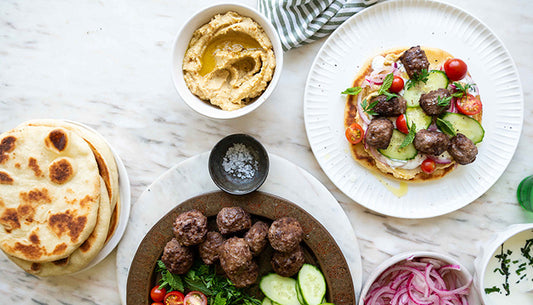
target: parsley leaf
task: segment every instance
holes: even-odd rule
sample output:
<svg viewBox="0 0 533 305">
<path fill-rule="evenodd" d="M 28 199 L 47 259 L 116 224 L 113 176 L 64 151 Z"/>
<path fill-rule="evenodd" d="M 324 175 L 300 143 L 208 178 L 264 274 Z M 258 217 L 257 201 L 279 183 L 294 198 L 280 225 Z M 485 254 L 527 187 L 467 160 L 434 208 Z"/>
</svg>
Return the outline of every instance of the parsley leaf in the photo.
<svg viewBox="0 0 533 305">
<path fill-rule="evenodd" d="M 455 137 L 456 133 L 453 126 L 449 121 L 439 118 L 437 118 L 436 123 L 439 128 L 440 129 L 445 133 L 450 135 Z"/>
<path fill-rule="evenodd" d="M 440 97 L 442 96 L 438 96 L 437 99 L 437 105 L 443 107 L 448 107 L 450 104 L 452 97 L 453 96 L 451 96 L 444 98 Z"/>
<path fill-rule="evenodd" d="M 370 104 L 368 104 L 366 99 L 364 99 L 361 104 L 363 111 L 369 115 L 377 115 L 377 113 L 372 110 L 376 105 L 377 105 L 378 101 L 373 102 Z"/>
<path fill-rule="evenodd" d="M 420 73 L 414 73 L 407 83 L 407 89 L 409 89 L 413 87 L 419 83 L 420 82 L 426 83 L 428 79 L 429 75 L 429 72 L 426 70 L 428 69 L 422 69 Z"/>
<path fill-rule="evenodd" d="M 409 132 L 406 136 L 403 142 L 401 143 L 400 148 L 400 149 L 405 147 L 413 142 L 416 132 L 416 124 L 413 122 L 409 128 Z"/>
<path fill-rule="evenodd" d="M 362 88 L 360 87 L 350 87 L 352 88 L 348 88 L 344 91 L 340 93 L 342 94 L 353 95 L 355 95 L 359 94 L 362 90 Z"/>
<path fill-rule="evenodd" d="M 455 92 L 451 95 L 454 97 L 462 98 L 464 95 L 468 94 L 468 90 L 470 90 L 474 88 L 474 85 L 472 84 L 468 84 L 462 85 L 461 83 L 457 82 L 453 82 L 453 84 L 456 88 L 456 92 Z"/>
</svg>

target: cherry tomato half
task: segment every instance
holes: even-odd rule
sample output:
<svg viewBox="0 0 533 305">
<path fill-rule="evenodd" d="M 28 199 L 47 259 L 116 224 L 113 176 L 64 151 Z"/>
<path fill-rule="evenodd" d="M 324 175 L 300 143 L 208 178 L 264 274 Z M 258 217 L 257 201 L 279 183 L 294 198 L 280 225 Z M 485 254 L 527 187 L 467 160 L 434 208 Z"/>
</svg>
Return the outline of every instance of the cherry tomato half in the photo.
<svg viewBox="0 0 533 305">
<path fill-rule="evenodd" d="M 467 72 L 467 66 L 465 62 L 460 59 L 455 58 L 451 58 L 446 61 L 444 65 L 445 72 L 449 79 L 453 81 L 457 81 L 465 77 L 465 76 Z"/>
<path fill-rule="evenodd" d="M 153 301 L 156 302 L 162 302 L 166 294 L 166 289 L 164 288 L 160 289 L 158 284 L 158 286 L 153 287 L 150 292 L 150 296 Z"/>
<path fill-rule="evenodd" d="M 406 121 L 405 115 L 403 114 L 402 114 L 396 118 L 396 128 L 401 132 L 405 134 L 408 134 L 409 132 Z"/>
<path fill-rule="evenodd" d="M 178 291 L 172 291 L 168 293 L 167 293 L 164 298 L 164 305 L 183 305 L 184 303 L 184 294 Z"/>
<path fill-rule="evenodd" d="M 197 291 L 191 291 L 185 296 L 184 305 L 207 305 L 207 299 L 206 295 L 201 292 Z"/>
<path fill-rule="evenodd" d="M 429 159 L 425 159 L 422 163 L 421 166 L 422 171 L 429 174 L 430 173 L 431 173 L 435 170 L 436 166 L 436 164 L 434 160 L 427 158 Z"/>
<path fill-rule="evenodd" d="M 347 129 L 346 127 L 345 135 L 347 139 L 351 144 L 355 144 L 360 143 L 364 136 L 364 132 L 362 128 L 359 124 L 356 123 L 352 123 Z"/>
<path fill-rule="evenodd" d="M 404 82 L 402 78 L 398 76 L 394 76 L 392 84 L 390 88 L 389 89 L 390 92 L 394 93 L 398 93 L 402 90 L 404 86 Z"/>
<path fill-rule="evenodd" d="M 159 302 L 153 302 L 155 303 L 151 303 L 151 305 L 165 305 L 163 303 Z"/>
<path fill-rule="evenodd" d="M 482 104 L 479 98 L 474 96 L 471 94 L 467 94 L 467 95 L 460 99 L 456 102 L 457 107 L 460 112 L 467 115 L 474 115 L 480 113 L 482 109 Z"/>
</svg>

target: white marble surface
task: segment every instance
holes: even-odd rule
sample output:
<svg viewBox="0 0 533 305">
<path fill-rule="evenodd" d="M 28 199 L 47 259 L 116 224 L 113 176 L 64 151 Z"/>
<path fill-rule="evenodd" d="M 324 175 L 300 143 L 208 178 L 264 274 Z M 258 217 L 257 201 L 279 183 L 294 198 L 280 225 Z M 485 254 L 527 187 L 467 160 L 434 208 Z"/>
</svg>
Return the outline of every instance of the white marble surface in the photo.
<svg viewBox="0 0 533 305">
<path fill-rule="evenodd" d="M 516 203 L 516 187 L 522 178 L 533 173 L 533 124 L 528 119 L 533 113 L 533 107 L 530 102 L 533 92 L 528 82 L 533 82 L 533 45 L 530 40 L 533 35 L 533 2 L 525 0 L 494 1 L 478 0 L 448 0 L 479 18 L 499 36 L 516 62 L 522 81 L 525 99 L 525 120 L 521 141 L 507 170 L 488 192 L 463 209 L 440 217 L 424 220 L 406 220 L 380 216 L 360 206 L 339 192 L 320 169 L 308 145 L 303 122 L 303 90 L 310 64 L 324 40 L 287 52 L 279 85 L 269 101 L 256 111 L 242 118 L 227 122 L 212 121 L 193 113 L 179 98 L 172 85 L 170 75 L 170 49 L 175 35 L 185 20 L 200 8 L 218 1 L 200 0 L 149 1 L 143 0 L 18 1 L 2 0 L 0 7 L 0 130 L 5 131 L 28 119 L 41 118 L 65 118 L 85 123 L 99 131 L 117 150 L 126 165 L 132 183 L 132 202 L 136 201 L 147 186 L 173 165 L 186 158 L 208 150 L 224 135 L 244 131 L 259 139 L 269 151 L 291 161 L 309 171 L 329 189 L 341 204 L 348 216 L 359 240 L 365 278 L 374 267 L 392 255 L 411 249 L 438 251 L 451 254 L 471 270 L 480 243 L 510 224 L 533 221 L 533 214 L 524 212 Z M 92 269 L 74 276 L 43 280 L 25 274 L 0 256 L 0 285 L 1 303 L 36 304 L 120 304 L 116 275 L 115 252 Z M 239 1 L 256 7 L 254 0 Z"/>
<path fill-rule="evenodd" d="M 209 151 L 187 159 L 170 169 L 149 186 L 134 204 L 132 208 L 130 225 L 119 246 L 117 253 L 117 282 L 122 304 L 126 304 L 126 294 L 128 270 L 139 245 L 145 235 L 157 222 L 161 218 L 179 203 L 198 195 L 205 193 L 219 190 L 210 178 L 208 170 L 208 163 Z M 269 154 L 270 164 L 268 178 L 261 187 L 260 191 L 276 195 L 286 199 L 302 207 L 323 225 L 334 238 L 342 251 L 352 274 L 353 286 L 358 298 L 358 292 L 361 288 L 362 270 L 359 246 L 354 232 L 346 229 L 350 227 L 349 220 L 331 193 L 315 178 L 303 169 L 276 155 Z M 158 209 L 151 210 L 150 206 L 157 202 Z"/>
</svg>

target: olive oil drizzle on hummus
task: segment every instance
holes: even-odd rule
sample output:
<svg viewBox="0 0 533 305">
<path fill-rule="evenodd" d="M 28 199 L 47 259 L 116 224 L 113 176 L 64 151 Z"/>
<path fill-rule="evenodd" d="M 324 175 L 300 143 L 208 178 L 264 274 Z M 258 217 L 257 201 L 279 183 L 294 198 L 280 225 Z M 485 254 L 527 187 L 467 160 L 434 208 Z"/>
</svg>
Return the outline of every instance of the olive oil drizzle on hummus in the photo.
<svg viewBox="0 0 533 305">
<path fill-rule="evenodd" d="M 217 64 L 216 53 L 220 51 L 237 52 L 245 50 L 251 50 L 260 49 L 261 45 L 254 39 L 250 36 L 244 33 L 232 31 L 228 31 L 227 33 L 216 37 L 208 44 L 201 59 L 202 68 L 199 73 L 202 77 L 213 71 Z"/>
</svg>

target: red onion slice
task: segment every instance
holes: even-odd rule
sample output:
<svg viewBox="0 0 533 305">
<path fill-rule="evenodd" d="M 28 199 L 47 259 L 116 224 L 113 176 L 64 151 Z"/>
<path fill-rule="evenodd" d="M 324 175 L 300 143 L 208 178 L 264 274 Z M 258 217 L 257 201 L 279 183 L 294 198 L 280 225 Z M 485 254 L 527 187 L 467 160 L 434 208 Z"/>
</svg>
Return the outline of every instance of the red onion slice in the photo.
<svg viewBox="0 0 533 305">
<path fill-rule="evenodd" d="M 361 104 L 361 94 L 359 94 L 357 100 L 357 111 L 360 117 L 366 125 L 370 124 L 371 119 L 368 116 L 364 111 Z M 366 131 L 366 126 L 362 126 L 365 131 Z"/>
</svg>

